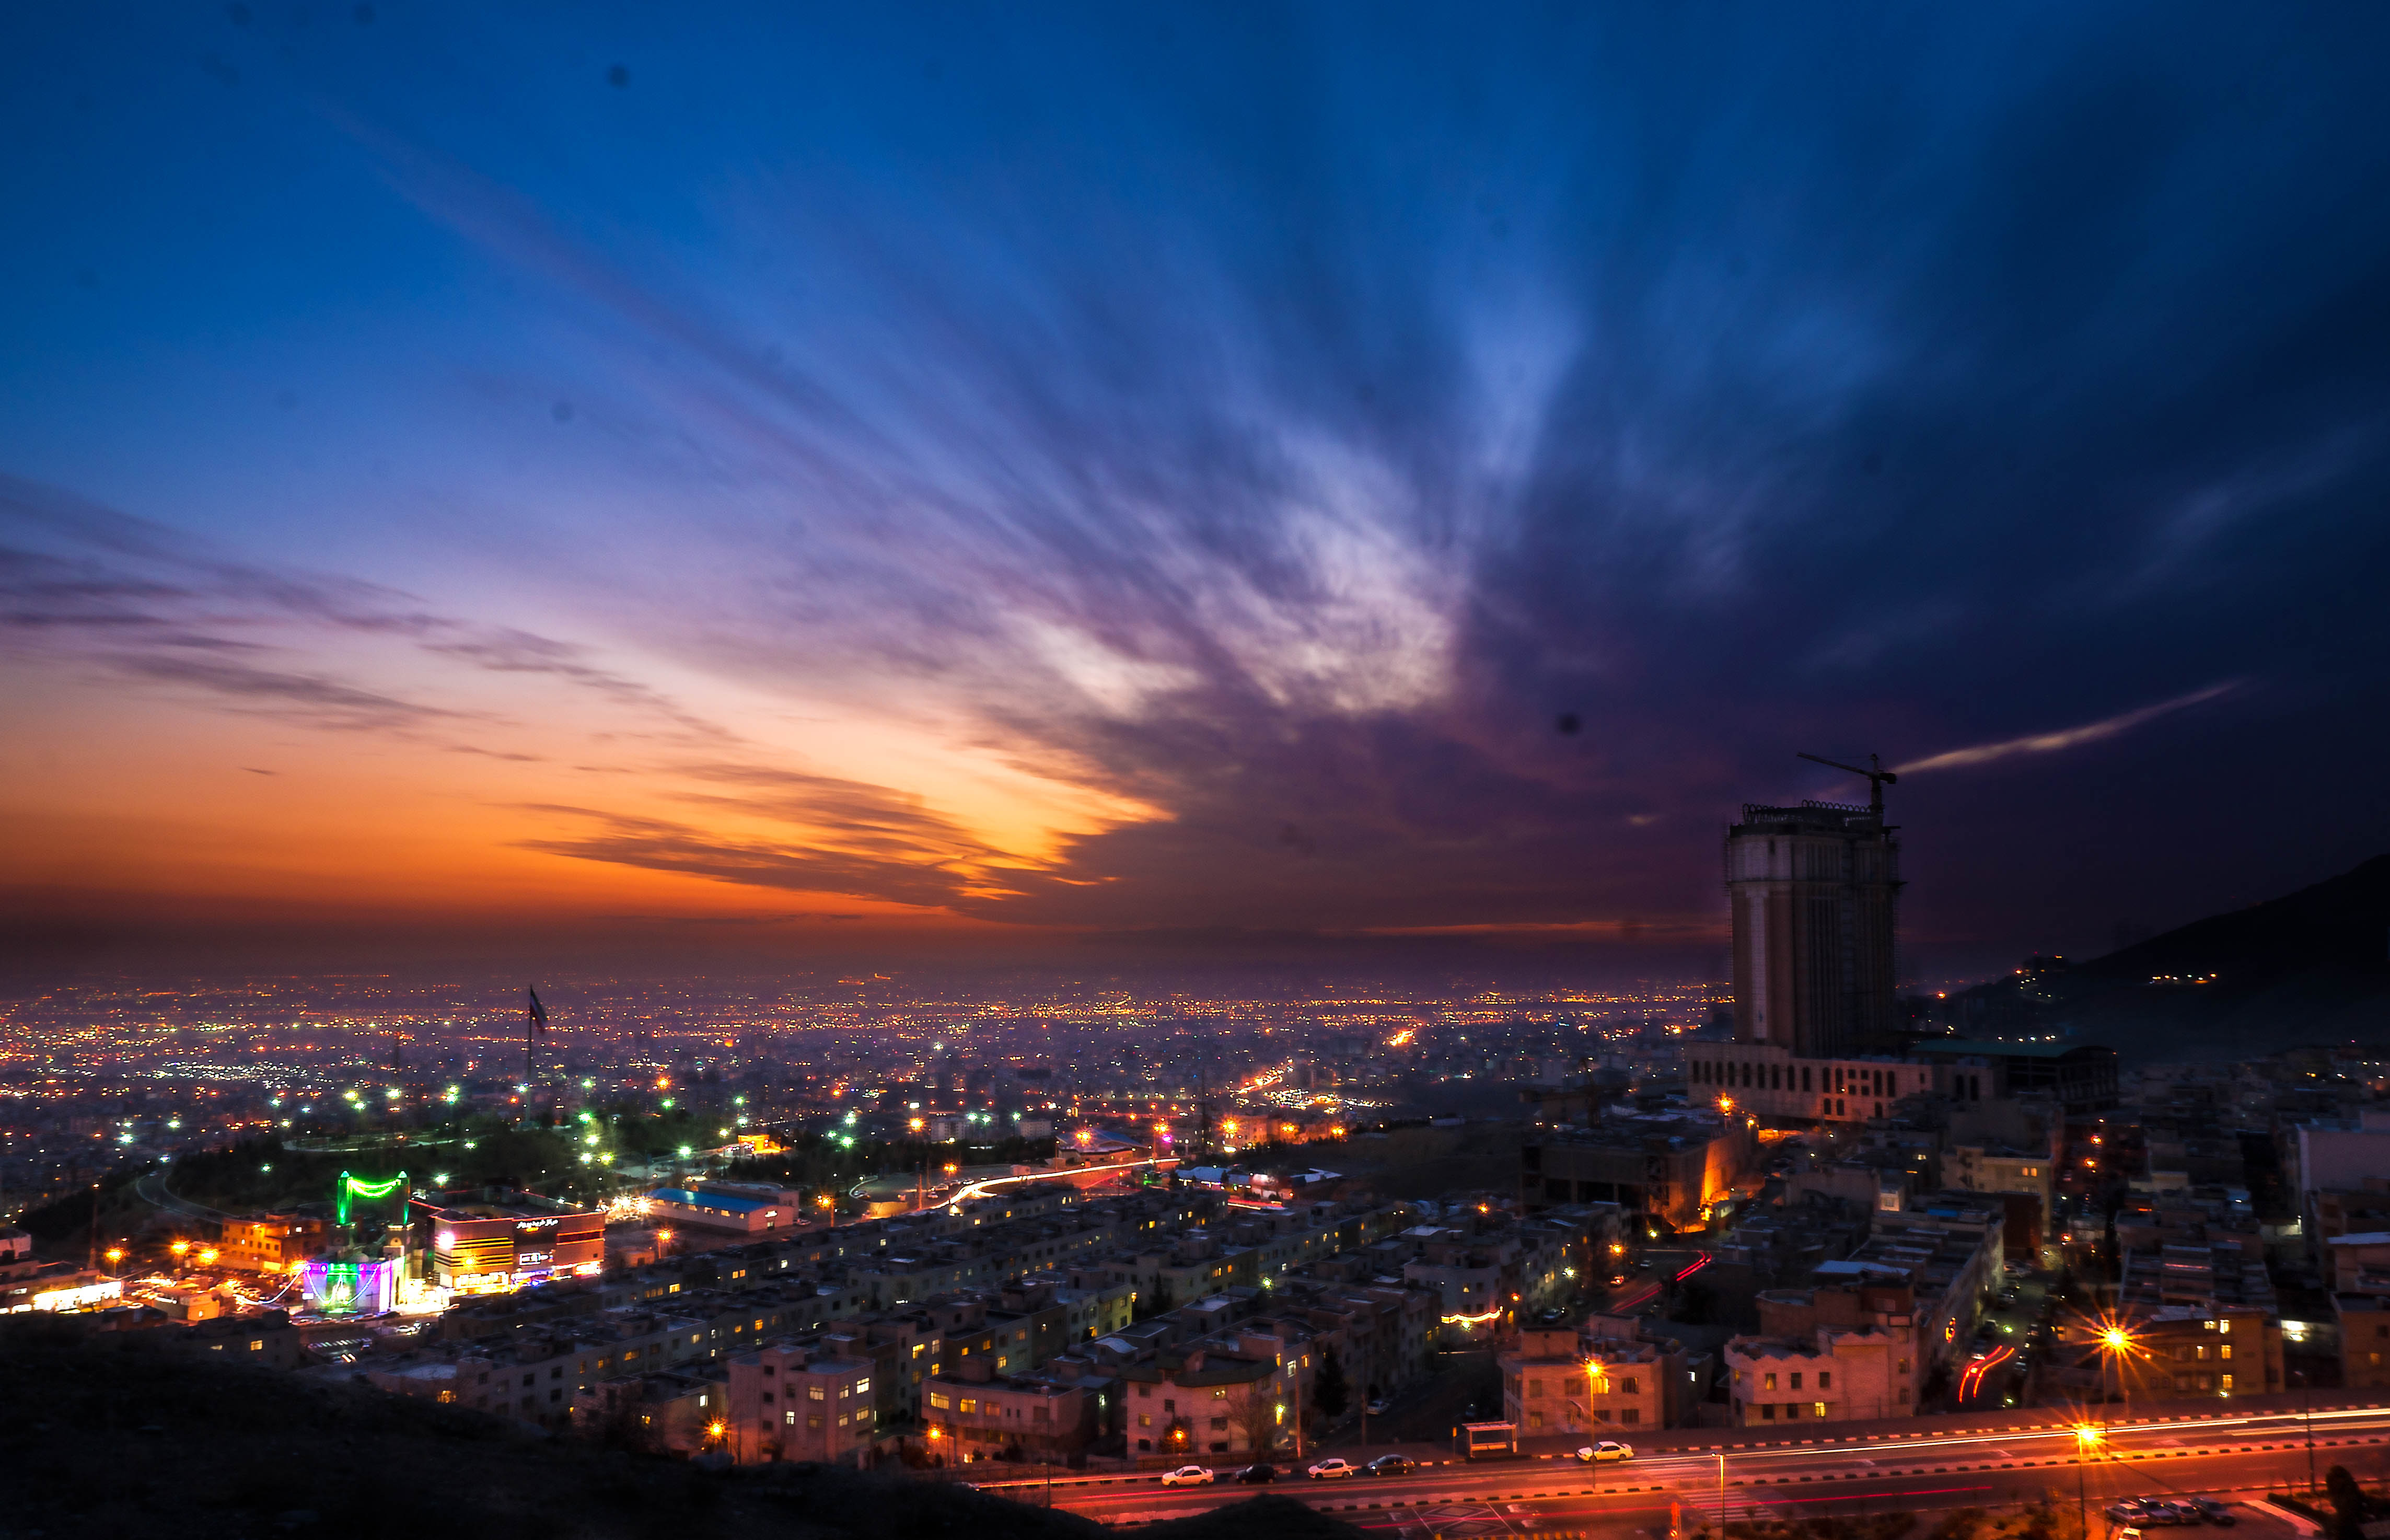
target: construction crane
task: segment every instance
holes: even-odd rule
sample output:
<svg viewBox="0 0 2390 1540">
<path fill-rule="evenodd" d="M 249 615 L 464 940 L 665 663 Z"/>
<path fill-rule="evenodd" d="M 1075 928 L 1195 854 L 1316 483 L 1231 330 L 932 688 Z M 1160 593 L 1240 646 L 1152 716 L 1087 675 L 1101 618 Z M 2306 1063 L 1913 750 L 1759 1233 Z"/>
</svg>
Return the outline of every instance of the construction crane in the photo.
<svg viewBox="0 0 2390 1540">
<path fill-rule="evenodd" d="M 1870 812 L 1880 819 L 1883 813 L 1883 787 L 1897 782 L 1896 773 L 1881 769 L 1880 755 L 1869 754 L 1870 767 L 1864 768 L 1800 751 L 1796 757 L 1868 778 L 1870 783 Z"/>
</svg>

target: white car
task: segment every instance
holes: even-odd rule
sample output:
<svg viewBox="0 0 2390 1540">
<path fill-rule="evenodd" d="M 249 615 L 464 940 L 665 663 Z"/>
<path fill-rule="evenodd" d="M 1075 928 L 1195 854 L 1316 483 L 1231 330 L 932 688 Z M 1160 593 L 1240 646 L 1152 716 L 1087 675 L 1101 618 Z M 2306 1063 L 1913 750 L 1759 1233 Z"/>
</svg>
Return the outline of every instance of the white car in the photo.
<svg viewBox="0 0 2390 1540">
<path fill-rule="evenodd" d="M 1368 1415 L 1375 1416 L 1384 1415 L 1388 1410 L 1390 1405 L 1389 1402 L 1381 1398 L 1368 1402 L 1367 1408 Z"/>
<path fill-rule="evenodd" d="M 1339 1479 L 1350 1477 L 1358 1473 L 1359 1469 L 1343 1457 L 1332 1457 L 1307 1468 L 1307 1475 L 1313 1479 Z"/>
<path fill-rule="evenodd" d="M 1631 1445 L 1615 1441 L 1600 1441 L 1591 1445 L 1580 1448 L 1575 1456 L 1579 1460 L 1587 1463 L 1626 1460 L 1634 1457 L 1634 1451 Z"/>
<path fill-rule="evenodd" d="M 1205 1467 L 1190 1464 L 1164 1473 L 1160 1477 L 1161 1483 L 1165 1486 L 1197 1485 L 1211 1484 L 1214 1482 L 1214 1473 Z"/>
</svg>

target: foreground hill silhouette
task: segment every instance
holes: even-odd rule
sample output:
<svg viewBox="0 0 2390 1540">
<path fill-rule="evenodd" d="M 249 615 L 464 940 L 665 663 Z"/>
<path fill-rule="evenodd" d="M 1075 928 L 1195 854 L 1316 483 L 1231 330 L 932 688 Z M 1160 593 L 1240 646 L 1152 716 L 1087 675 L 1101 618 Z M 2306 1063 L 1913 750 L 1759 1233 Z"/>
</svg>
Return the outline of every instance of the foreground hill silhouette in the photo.
<svg viewBox="0 0 2390 1540">
<path fill-rule="evenodd" d="M 2288 895 L 2199 920 L 2067 969 L 2049 980 L 2049 1004 L 2031 1010 L 1999 1008 L 2018 999 L 2015 981 L 2001 981 L 1968 994 L 1993 1007 L 1987 1019 L 2027 1030 L 2037 1025 L 2115 1047 L 2126 1059 L 2244 1059 L 2293 1046 L 2390 1038 L 2390 854 Z"/>
<path fill-rule="evenodd" d="M 17 1319 L 0 1325 L 0 1469 L 7 1471 L 7 1534 L 95 1540 L 269 1540 L 319 1536 L 349 1540 L 1092 1540 L 1110 1532 L 1087 1521 L 941 1482 L 797 1465 L 713 1472 L 674 1458 L 613 1450 L 466 1410 L 170 1352 L 150 1333 L 84 1333 L 72 1320 Z M 1163 1540 L 1358 1540 L 1359 1531 L 1271 1494 L 1200 1517 L 1137 1529 Z"/>
</svg>

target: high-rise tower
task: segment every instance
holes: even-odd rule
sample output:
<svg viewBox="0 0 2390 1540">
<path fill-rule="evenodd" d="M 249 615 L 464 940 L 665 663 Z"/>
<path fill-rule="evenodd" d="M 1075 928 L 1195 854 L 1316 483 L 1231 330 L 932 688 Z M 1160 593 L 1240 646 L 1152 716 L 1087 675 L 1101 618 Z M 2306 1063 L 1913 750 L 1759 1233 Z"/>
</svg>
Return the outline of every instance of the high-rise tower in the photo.
<svg viewBox="0 0 2390 1540">
<path fill-rule="evenodd" d="M 1828 1058 L 1874 1049 L 1892 1039 L 1896 1028 L 1894 965 L 1898 843 L 1883 820 L 1880 780 L 1870 807 L 1810 802 L 1790 808 L 1746 804 L 1725 841 L 1726 876 L 1732 913 L 1736 1041 L 1785 1048 L 1797 1058 Z"/>
</svg>

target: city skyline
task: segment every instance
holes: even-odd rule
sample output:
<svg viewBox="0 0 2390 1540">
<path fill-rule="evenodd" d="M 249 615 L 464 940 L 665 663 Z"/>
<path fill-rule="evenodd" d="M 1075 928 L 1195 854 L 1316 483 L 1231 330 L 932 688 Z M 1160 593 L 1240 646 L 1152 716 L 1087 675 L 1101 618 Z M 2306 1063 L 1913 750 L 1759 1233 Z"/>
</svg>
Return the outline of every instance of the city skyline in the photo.
<svg viewBox="0 0 2390 1540">
<path fill-rule="evenodd" d="M 1721 842 L 1743 804 L 1864 801 L 1864 785 L 1796 751 L 1896 767 L 1903 984 L 1988 974 L 2036 949 L 2080 954 L 2318 882 L 2386 848 L 2373 773 L 2383 747 L 2388 129 L 2362 103 L 2384 19 L 2078 9 L 1708 22 L 1605 12 L 956 12 L 933 19 L 726 12 L 690 29 L 636 15 L 251 5 L 159 16 L 125 32 L 69 11 L 32 19 L 9 63 L 10 202 L 43 235 L 1 255 L 0 536 L 6 564 L 5 790 L 15 846 L 0 899 L 22 966 L 248 973 L 261 967 L 838 969 L 842 957 L 962 969 L 1279 968 L 1524 980 L 1726 975 Z"/>
</svg>

